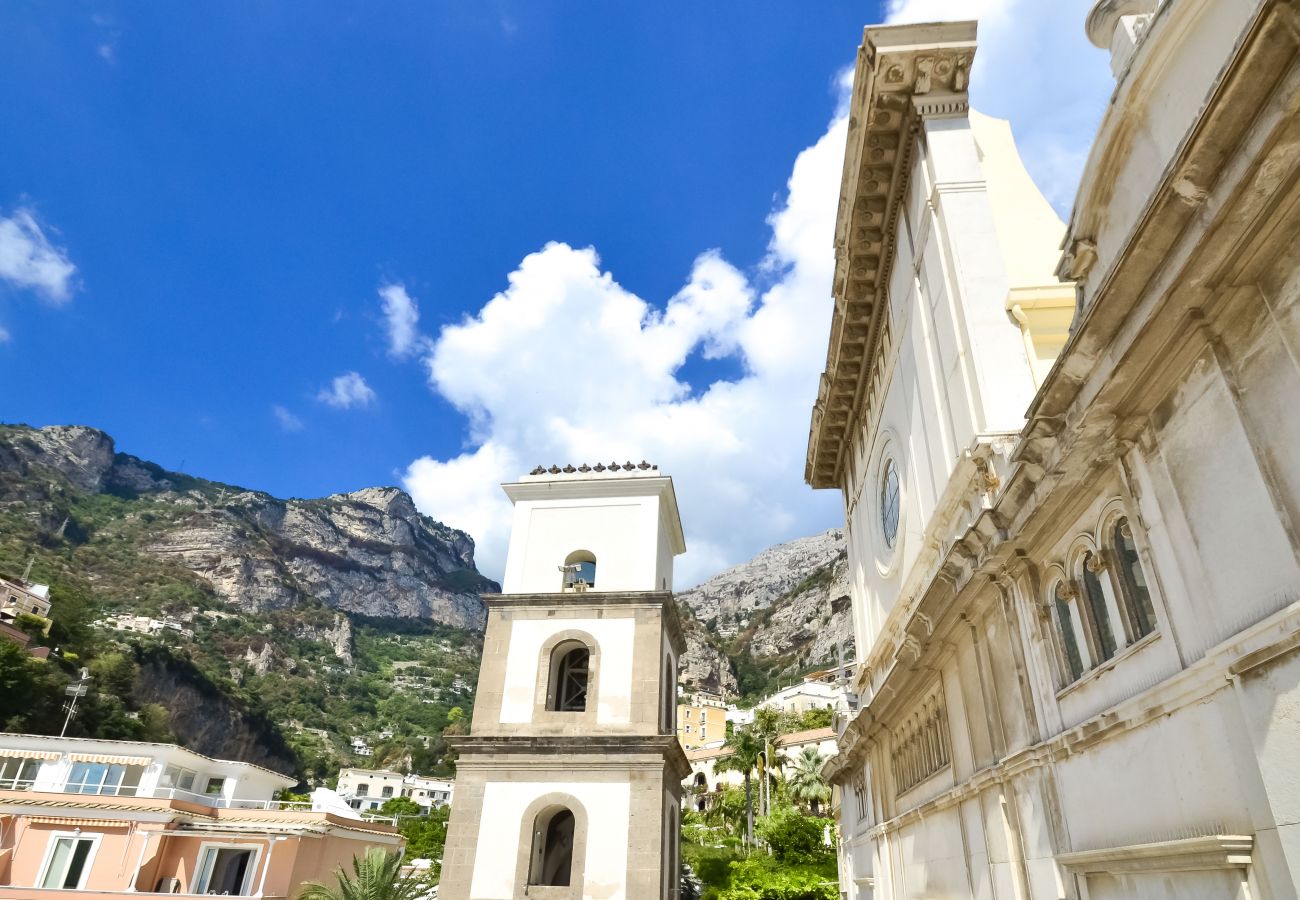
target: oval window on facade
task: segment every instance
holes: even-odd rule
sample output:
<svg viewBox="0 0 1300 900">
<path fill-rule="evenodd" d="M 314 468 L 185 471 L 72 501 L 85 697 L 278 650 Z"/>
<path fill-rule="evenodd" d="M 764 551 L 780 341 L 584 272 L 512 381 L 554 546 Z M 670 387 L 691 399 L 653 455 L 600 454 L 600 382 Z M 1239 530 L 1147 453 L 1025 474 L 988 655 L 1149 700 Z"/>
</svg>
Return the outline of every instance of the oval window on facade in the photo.
<svg viewBox="0 0 1300 900">
<path fill-rule="evenodd" d="M 899 524 L 900 506 L 900 487 L 898 471 L 893 458 L 886 458 L 881 478 L 880 493 L 880 521 L 885 542 L 887 548 L 891 549 L 895 546 Z"/>
</svg>

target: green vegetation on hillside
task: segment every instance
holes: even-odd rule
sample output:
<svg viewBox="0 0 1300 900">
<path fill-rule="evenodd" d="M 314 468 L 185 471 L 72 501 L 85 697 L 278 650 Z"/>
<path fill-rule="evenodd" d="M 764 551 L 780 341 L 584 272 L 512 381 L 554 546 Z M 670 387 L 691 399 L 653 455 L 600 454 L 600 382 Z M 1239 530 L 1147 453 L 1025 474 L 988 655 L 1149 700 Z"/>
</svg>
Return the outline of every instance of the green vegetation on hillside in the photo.
<svg viewBox="0 0 1300 900">
<path fill-rule="evenodd" d="M 250 613 L 231 609 L 203 580 L 171 561 L 142 551 L 152 537 L 190 524 L 204 511 L 220 510 L 237 488 L 169 472 L 130 457 L 117 457 L 173 483 L 185 495 L 138 492 L 119 485 L 99 494 L 80 490 L 58 471 L 5 466 L 6 446 L 30 440 L 24 427 L 0 426 L 0 577 L 16 579 L 30 566 L 30 581 L 50 584 L 53 626 L 34 643 L 56 649 L 46 661 L 35 660 L 8 640 L 0 640 L 0 729 L 57 734 L 63 723 L 64 690 L 84 665 L 91 671 L 90 690 L 68 727 L 68 735 L 178 741 L 199 751 L 220 754 L 220 746 L 255 746 L 251 759 L 314 781 L 326 780 L 342 765 L 384 766 L 427 774 L 449 774 L 454 764 L 443 735 L 465 730 L 463 720 L 471 709 L 482 640 L 478 634 L 422 620 L 352 617 L 351 667 L 324 636 L 337 626 L 339 613 L 304 593 L 292 608 Z M 112 613 L 169 618 L 180 626 L 152 635 L 113 630 L 102 621 Z M 354 757 L 349 743 L 354 736 L 368 740 L 374 756 Z M 249 520 L 234 517 L 235 529 L 256 529 Z M 213 718 L 187 704 L 221 712 Z M 483 582 L 476 572 L 463 577 Z"/>
</svg>

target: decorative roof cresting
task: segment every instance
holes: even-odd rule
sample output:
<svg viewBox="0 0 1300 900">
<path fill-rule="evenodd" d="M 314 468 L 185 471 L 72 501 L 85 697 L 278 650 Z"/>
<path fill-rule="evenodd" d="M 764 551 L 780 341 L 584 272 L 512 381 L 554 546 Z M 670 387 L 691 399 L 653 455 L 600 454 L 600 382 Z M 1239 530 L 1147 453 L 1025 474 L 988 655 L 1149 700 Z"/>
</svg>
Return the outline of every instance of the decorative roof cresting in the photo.
<svg viewBox="0 0 1300 900">
<path fill-rule="evenodd" d="M 612 473 L 622 471 L 632 472 L 636 471 L 645 472 L 658 471 L 658 466 L 649 463 L 643 459 L 640 463 L 633 463 L 629 461 L 621 464 L 616 461 L 607 465 L 599 462 L 592 466 L 584 463 L 576 467 L 571 464 L 567 464 L 562 467 L 554 464 L 548 467 L 539 465 L 529 472 L 529 476 L 586 474 L 591 473 Z"/>
</svg>

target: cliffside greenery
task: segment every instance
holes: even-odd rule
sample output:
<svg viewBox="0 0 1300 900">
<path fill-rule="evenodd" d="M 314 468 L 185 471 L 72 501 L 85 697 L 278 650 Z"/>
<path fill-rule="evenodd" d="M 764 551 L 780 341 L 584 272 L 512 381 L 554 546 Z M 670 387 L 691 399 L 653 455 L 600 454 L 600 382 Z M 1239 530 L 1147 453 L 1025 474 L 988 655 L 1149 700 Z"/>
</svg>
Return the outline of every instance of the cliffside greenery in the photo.
<svg viewBox="0 0 1300 900">
<path fill-rule="evenodd" d="M 68 726 L 68 735 L 178 742 L 209 755 L 250 761 L 321 782 L 343 765 L 370 764 L 429 774 L 449 774 L 455 765 L 442 733 L 463 730 L 477 674 L 482 637 L 473 630 L 424 619 L 342 612 L 313 594 L 309 584 L 356 576 L 348 559 L 314 558 L 309 545 L 284 546 L 245 509 L 230 510 L 230 497 L 242 489 L 175 473 L 111 450 L 111 440 L 92 429 L 40 430 L 0 425 L 0 577 L 50 584 L 53 624 L 47 636 L 29 628 L 34 644 L 50 648 L 49 659 L 37 660 L 10 641 L 0 639 L 0 729 L 57 734 L 64 720 L 65 688 L 87 667 L 90 689 Z M 237 543 L 204 551 L 221 565 L 251 554 L 264 568 L 292 555 L 298 574 L 283 569 L 276 590 L 297 584 L 294 602 L 281 606 L 233 604 L 177 555 L 156 549 L 179 529 L 201 528 L 215 520 Z M 414 549 L 388 548 L 394 554 L 438 554 L 435 538 L 459 533 L 422 518 Z M 168 619 L 173 626 L 144 635 L 111 628 L 115 614 Z M 471 569 L 451 572 L 435 591 L 492 589 L 493 584 Z M 373 756 L 354 756 L 350 742 L 356 736 L 369 742 Z M 376 539 L 356 551 L 366 559 L 384 549 Z M 441 562 L 431 556 L 413 572 L 431 572 Z M 344 501 L 328 498 L 310 503 L 334 508 Z M 459 546 L 444 551 L 451 560 L 464 552 Z"/>
</svg>

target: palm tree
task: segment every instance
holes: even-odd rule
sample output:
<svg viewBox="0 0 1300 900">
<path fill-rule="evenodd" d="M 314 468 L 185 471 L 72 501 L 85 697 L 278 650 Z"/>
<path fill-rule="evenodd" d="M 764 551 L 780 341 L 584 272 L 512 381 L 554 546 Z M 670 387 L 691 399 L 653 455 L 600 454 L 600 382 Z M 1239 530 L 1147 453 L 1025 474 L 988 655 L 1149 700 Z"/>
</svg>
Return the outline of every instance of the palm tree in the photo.
<svg viewBox="0 0 1300 900">
<path fill-rule="evenodd" d="M 724 746 L 732 751 L 730 755 L 721 758 L 714 765 L 714 772 L 734 771 L 743 773 L 746 803 L 746 836 L 748 844 L 754 845 L 754 814 L 751 775 L 758 767 L 764 748 L 762 741 L 748 728 L 738 728 L 726 739 Z"/>
<path fill-rule="evenodd" d="M 808 802 L 811 815 L 818 815 L 818 801 L 828 800 L 830 796 L 830 789 L 821 773 L 821 767 L 824 761 L 823 757 L 815 746 L 806 746 L 795 760 L 792 771 L 787 779 L 787 787 L 791 798 L 799 802 Z"/>
<path fill-rule="evenodd" d="M 353 858 L 352 867 L 355 877 L 349 876 L 341 867 L 336 870 L 337 887 L 330 887 L 316 882 L 308 883 L 298 900 L 421 900 L 430 891 L 430 885 L 421 877 L 402 877 L 400 870 L 402 859 L 399 853 L 390 853 L 379 847 L 370 847 L 361 858 Z"/>
<path fill-rule="evenodd" d="M 782 732 L 783 714 L 780 710 L 770 707 L 758 707 L 755 711 L 752 729 L 764 749 L 760 762 L 760 782 L 759 803 L 760 815 L 771 815 L 771 798 L 772 778 L 775 771 L 781 767 L 782 761 L 779 755 L 774 753 L 774 747 Z"/>
</svg>

